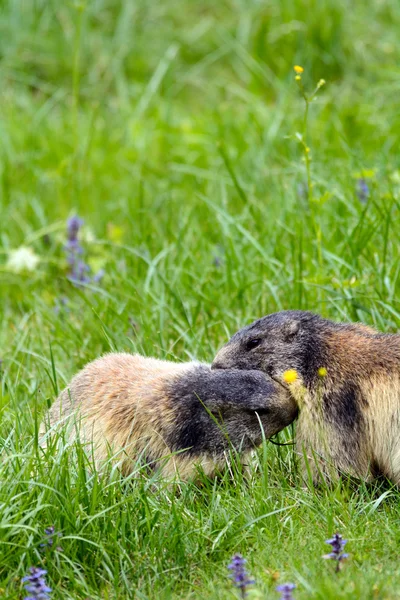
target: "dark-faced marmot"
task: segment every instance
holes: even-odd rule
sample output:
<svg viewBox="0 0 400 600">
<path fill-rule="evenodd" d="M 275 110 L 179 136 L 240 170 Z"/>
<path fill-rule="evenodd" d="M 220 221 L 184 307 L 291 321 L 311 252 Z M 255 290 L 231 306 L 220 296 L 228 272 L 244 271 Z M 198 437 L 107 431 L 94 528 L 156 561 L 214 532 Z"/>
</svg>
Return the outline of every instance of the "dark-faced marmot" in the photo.
<svg viewBox="0 0 400 600">
<path fill-rule="evenodd" d="M 57 424 L 68 421 L 68 440 L 79 439 L 93 449 L 95 462 L 99 465 L 112 454 L 116 454 L 123 472 L 128 474 L 137 466 L 139 458 L 154 469 L 161 469 L 165 477 L 177 472 L 183 480 L 195 475 L 196 465 L 201 466 L 206 474 L 210 475 L 225 464 L 230 447 L 244 453 L 261 444 L 263 433 L 268 439 L 293 421 L 297 413 L 297 405 L 285 388 L 258 371 L 211 371 L 210 366 L 193 362 L 180 364 L 126 353 L 110 353 L 88 364 L 76 375 L 54 403 L 41 430 L 42 437 L 49 425 L 57 430 Z M 162 459 L 173 454 L 169 460 Z"/>
<path fill-rule="evenodd" d="M 282 379 L 285 371 L 291 370 L 288 377 L 289 387 L 300 408 L 296 434 L 296 444 L 299 453 L 307 456 L 315 481 L 321 471 L 330 476 L 329 465 L 338 471 L 369 479 L 382 475 L 399 485 L 400 481 L 400 335 L 379 333 L 366 325 L 335 323 L 310 312 L 296 311 L 284 311 L 261 318 L 238 332 L 218 353 L 212 365 L 212 369 L 258 369 L 275 378 Z"/>
</svg>

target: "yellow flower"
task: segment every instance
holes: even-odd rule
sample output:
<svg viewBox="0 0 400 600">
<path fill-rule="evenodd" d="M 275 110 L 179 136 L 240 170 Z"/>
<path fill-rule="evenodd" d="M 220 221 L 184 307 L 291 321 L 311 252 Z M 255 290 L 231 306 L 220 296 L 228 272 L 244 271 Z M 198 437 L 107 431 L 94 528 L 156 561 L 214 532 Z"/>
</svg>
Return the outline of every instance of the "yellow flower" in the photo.
<svg viewBox="0 0 400 600">
<path fill-rule="evenodd" d="M 302 74 L 304 72 L 304 68 L 298 65 L 296 65 L 293 67 L 296 74 Z"/>
<path fill-rule="evenodd" d="M 296 75 L 295 78 L 296 81 L 301 81 L 301 76 L 300 75 Z"/>
<path fill-rule="evenodd" d="M 289 369 L 291 370 L 286 370 L 283 374 L 283 380 L 287 383 L 289 384 L 294 382 L 297 380 L 298 376 L 297 371 L 294 369 Z"/>
<path fill-rule="evenodd" d="M 327 369 L 324 367 L 320 367 L 318 370 L 318 375 L 321 377 L 325 377 L 327 374 Z"/>
</svg>

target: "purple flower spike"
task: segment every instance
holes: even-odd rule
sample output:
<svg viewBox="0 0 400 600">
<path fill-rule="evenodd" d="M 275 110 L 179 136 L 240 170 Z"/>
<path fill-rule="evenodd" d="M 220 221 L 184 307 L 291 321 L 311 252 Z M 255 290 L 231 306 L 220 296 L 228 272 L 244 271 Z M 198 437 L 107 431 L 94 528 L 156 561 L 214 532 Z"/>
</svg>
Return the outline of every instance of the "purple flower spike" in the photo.
<svg viewBox="0 0 400 600">
<path fill-rule="evenodd" d="M 292 583 L 286 583 L 280 585 L 276 587 L 276 591 L 280 592 L 281 596 L 281 600 L 293 600 L 293 596 L 292 593 L 293 591 L 296 587 L 296 585 Z"/>
<path fill-rule="evenodd" d="M 323 556 L 324 559 L 330 559 L 337 561 L 335 572 L 339 572 L 340 568 L 340 564 L 342 560 L 346 559 L 349 555 L 346 553 L 342 553 L 344 548 L 347 543 L 340 534 L 336 533 L 332 538 L 326 541 L 327 544 L 331 545 L 332 549 L 330 553 Z"/>
<path fill-rule="evenodd" d="M 47 586 L 45 579 L 47 572 L 46 570 L 35 567 L 31 567 L 29 570 L 30 574 L 22 578 L 22 582 L 25 583 L 25 590 L 30 594 L 23 599 L 25 600 L 47 600 L 50 598 L 49 593 L 53 590 Z"/>
<path fill-rule="evenodd" d="M 73 264 L 75 259 L 75 255 L 79 255 L 83 253 L 83 248 L 81 247 L 78 239 L 74 239 L 72 240 L 68 240 L 65 246 L 66 251 L 71 255 L 73 256 L 68 256 L 68 263 Z"/>
<path fill-rule="evenodd" d="M 104 271 L 102 270 L 97 273 L 94 277 L 89 276 L 90 270 L 89 266 L 82 257 L 84 250 L 79 239 L 79 231 L 85 221 L 77 216 L 73 216 L 67 220 L 67 241 L 64 247 L 66 254 L 67 261 L 70 267 L 69 279 L 77 286 L 81 286 L 93 282 L 98 283 L 104 275 Z"/>
<path fill-rule="evenodd" d="M 45 542 L 40 544 L 40 547 L 45 549 L 46 550 L 52 548 L 54 543 L 54 538 L 60 537 L 63 535 L 59 532 L 55 532 L 55 526 L 53 525 L 46 528 L 45 528 L 44 532 L 46 536 L 45 540 L 47 540 Z M 57 551 L 62 551 L 62 547 L 58 546 L 56 548 Z"/>
<path fill-rule="evenodd" d="M 77 260 L 72 267 L 71 280 L 75 283 L 90 283 L 90 277 L 86 274 L 90 272 L 90 268 L 83 260 Z"/>
<path fill-rule="evenodd" d="M 53 525 L 48 527 L 44 529 L 44 531 L 47 536 L 50 537 L 54 535 L 55 531 L 55 526 Z"/>
<path fill-rule="evenodd" d="M 255 583 L 255 581 L 249 578 L 249 576 L 245 568 L 246 560 L 239 554 L 235 554 L 232 559 L 231 563 L 228 565 L 228 569 L 231 571 L 230 576 L 233 580 L 234 584 L 240 591 L 241 598 L 245 598 L 247 595 L 247 587 Z"/>
<path fill-rule="evenodd" d="M 72 216 L 74 217 L 69 218 L 67 222 L 67 227 L 68 241 L 69 241 L 73 242 L 78 240 L 77 239 L 78 233 L 81 227 L 84 223 L 83 219 L 82 219 L 77 216 Z"/>
<path fill-rule="evenodd" d="M 357 181 L 356 189 L 356 193 L 361 203 L 365 204 L 369 198 L 370 192 L 367 182 L 365 178 L 359 178 Z"/>
<path fill-rule="evenodd" d="M 70 217 L 67 222 L 67 243 L 64 247 L 67 255 L 67 261 L 71 269 L 70 276 L 72 281 L 77 282 L 82 282 L 82 265 L 86 264 L 78 257 L 83 254 L 83 249 L 78 238 L 79 230 L 83 224 L 83 220 L 76 216 Z"/>
</svg>

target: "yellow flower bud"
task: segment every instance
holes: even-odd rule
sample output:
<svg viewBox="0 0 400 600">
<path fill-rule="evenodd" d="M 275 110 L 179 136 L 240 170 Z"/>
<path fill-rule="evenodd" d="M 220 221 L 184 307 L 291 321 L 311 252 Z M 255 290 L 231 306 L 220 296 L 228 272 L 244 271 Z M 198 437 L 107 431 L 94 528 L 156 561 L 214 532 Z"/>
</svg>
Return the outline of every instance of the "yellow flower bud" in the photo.
<svg viewBox="0 0 400 600">
<path fill-rule="evenodd" d="M 296 75 L 295 78 L 296 81 L 301 81 L 301 76 L 300 75 Z"/>
<path fill-rule="evenodd" d="M 283 374 L 283 380 L 287 383 L 289 384 L 294 382 L 297 380 L 298 376 L 297 371 L 293 369 L 289 369 L 291 370 L 286 370 Z"/>
<path fill-rule="evenodd" d="M 318 370 L 318 375 L 321 377 L 326 377 L 327 373 L 327 369 L 324 367 L 320 367 Z"/>
</svg>

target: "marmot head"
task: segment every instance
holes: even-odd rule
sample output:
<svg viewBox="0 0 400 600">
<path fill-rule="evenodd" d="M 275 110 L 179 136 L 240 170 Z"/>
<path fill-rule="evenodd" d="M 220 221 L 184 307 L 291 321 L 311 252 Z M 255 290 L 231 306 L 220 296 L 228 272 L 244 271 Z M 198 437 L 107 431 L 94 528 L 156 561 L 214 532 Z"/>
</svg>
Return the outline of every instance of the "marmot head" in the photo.
<svg viewBox="0 0 400 600">
<path fill-rule="evenodd" d="M 169 386 L 168 395 L 175 405 L 179 415 L 168 440 L 171 447 L 176 450 L 186 448 L 191 455 L 207 454 L 216 456 L 221 454 L 230 447 L 243 452 L 261 444 L 263 437 L 270 438 L 295 420 L 298 410 L 297 405 L 285 387 L 267 377 L 260 371 L 226 370 L 210 371 L 208 366 L 208 372 L 195 368 L 176 384 Z"/>
<path fill-rule="evenodd" d="M 238 331 L 218 353 L 212 365 L 212 369 L 258 369 L 271 376 L 280 378 L 285 370 L 294 369 L 300 374 L 306 384 L 314 380 L 320 367 L 329 367 L 324 334 L 329 334 L 329 331 L 341 326 L 310 312 L 300 311 L 282 311 L 264 317 Z"/>
</svg>

